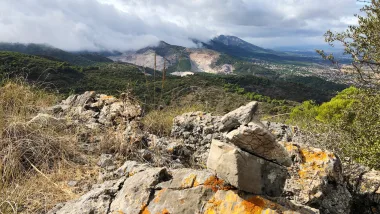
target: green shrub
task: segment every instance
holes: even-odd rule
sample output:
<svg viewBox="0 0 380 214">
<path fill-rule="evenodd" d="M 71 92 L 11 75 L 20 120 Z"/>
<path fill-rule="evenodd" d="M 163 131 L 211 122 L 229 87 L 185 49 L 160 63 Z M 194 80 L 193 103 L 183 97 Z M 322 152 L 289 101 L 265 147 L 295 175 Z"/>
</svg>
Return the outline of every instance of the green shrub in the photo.
<svg viewBox="0 0 380 214">
<path fill-rule="evenodd" d="M 304 143 L 317 144 L 332 150 L 343 156 L 352 158 L 358 162 L 374 168 L 380 169 L 380 93 L 377 91 L 359 89 L 352 87 L 343 91 L 329 101 L 319 106 L 311 101 L 307 101 L 298 106 L 293 109 L 287 122 L 301 127 L 305 134 L 310 135 Z"/>
</svg>

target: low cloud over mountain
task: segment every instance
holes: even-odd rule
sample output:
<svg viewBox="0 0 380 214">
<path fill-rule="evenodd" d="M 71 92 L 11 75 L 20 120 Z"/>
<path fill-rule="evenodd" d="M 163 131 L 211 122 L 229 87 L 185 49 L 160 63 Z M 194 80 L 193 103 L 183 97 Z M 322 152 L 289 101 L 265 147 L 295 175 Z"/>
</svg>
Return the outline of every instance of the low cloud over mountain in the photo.
<svg viewBox="0 0 380 214">
<path fill-rule="evenodd" d="M 220 34 L 235 35 L 255 44 L 270 48 L 276 46 L 289 45 L 302 43 L 311 45 L 323 43 L 322 35 L 327 29 L 342 30 L 349 24 L 355 24 L 355 20 L 350 17 L 361 7 L 351 0 L 339 0 L 335 1 L 325 0 L 280 0 L 276 1 L 258 0 L 196 0 L 192 1 L 184 0 L 64 0 L 1 0 L 0 5 L 0 42 L 45 43 L 67 50 L 94 50 L 105 49 L 120 50 L 137 49 L 154 44 L 161 40 L 174 44 L 188 47 L 194 45 L 188 38 L 195 38 L 199 40 L 206 40 Z"/>
</svg>

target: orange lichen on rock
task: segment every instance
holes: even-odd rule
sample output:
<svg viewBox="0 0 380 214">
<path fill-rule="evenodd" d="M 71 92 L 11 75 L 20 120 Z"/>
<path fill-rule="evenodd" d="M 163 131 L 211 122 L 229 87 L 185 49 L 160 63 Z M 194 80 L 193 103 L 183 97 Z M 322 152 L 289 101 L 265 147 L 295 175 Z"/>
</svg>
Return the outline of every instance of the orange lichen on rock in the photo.
<svg viewBox="0 0 380 214">
<path fill-rule="evenodd" d="M 230 213 L 228 214 L 261 214 L 264 210 L 266 214 L 267 213 L 279 213 L 275 210 L 285 211 L 281 207 L 281 206 L 259 196 L 255 196 L 245 200 L 245 199 L 241 198 L 238 194 L 232 191 L 228 191 L 225 195 L 221 196 L 214 196 L 208 203 L 209 205 L 204 214 Z"/>
<path fill-rule="evenodd" d="M 160 201 L 161 195 L 168 189 L 166 188 L 162 189 L 161 189 L 157 194 L 153 201 L 154 203 L 158 203 Z"/>
<path fill-rule="evenodd" d="M 334 155 L 327 152 L 325 152 L 321 150 L 314 150 L 304 149 L 300 149 L 300 153 L 302 156 L 304 160 L 304 162 L 309 162 L 320 161 L 327 162 L 332 157 L 334 157 Z"/>
<path fill-rule="evenodd" d="M 292 144 L 293 143 L 285 142 L 281 142 L 285 148 L 289 153 L 291 153 L 295 151 L 298 151 L 298 147 Z"/>
<path fill-rule="evenodd" d="M 170 214 L 170 213 L 166 208 L 162 210 L 161 214 Z"/>
<path fill-rule="evenodd" d="M 228 190 L 232 189 L 232 187 L 228 185 L 227 186 L 223 180 L 218 178 L 214 176 L 210 176 L 204 183 L 204 187 L 212 189 L 215 193 L 216 192 L 219 190 Z"/>
<path fill-rule="evenodd" d="M 193 174 L 190 174 L 190 175 L 182 180 L 181 187 L 185 188 L 189 188 L 198 186 L 199 184 L 196 180 L 197 175 Z"/>
<path fill-rule="evenodd" d="M 302 158 L 303 162 L 300 166 L 300 169 L 299 174 L 302 179 L 312 179 L 316 176 L 323 177 L 321 176 L 326 176 L 326 171 L 329 167 L 327 166 L 330 162 L 336 158 L 334 154 L 329 152 L 324 151 L 315 149 L 300 149 L 300 154 Z"/>
<path fill-rule="evenodd" d="M 150 214 L 150 210 L 149 212 L 147 204 L 143 204 L 141 208 L 140 214 Z"/>
</svg>

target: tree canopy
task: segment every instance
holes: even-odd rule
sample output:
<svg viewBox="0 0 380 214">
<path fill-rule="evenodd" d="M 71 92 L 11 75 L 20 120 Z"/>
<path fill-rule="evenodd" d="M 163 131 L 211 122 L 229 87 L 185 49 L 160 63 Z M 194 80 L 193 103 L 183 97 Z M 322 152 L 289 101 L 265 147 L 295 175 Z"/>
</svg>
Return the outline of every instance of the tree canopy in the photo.
<svg viewBox="0 0 380 214">
<path fill-rule="evenodd" d="M 380 0 L 372 0 L 367 2 L 368 4 L 361 9 L 362 15 L 355 14 L 358 19 L 358 24 L 350 26 L 344 32 L 334 33 L 330 30 L 325 33 L 325 41 L 332 46 L 338 43 L 344 46 L 344 54 L 350 55 L 352 59 L 352 67 L 341 67 L 335 59 L 333 55 L 329 55 L 320 49 L 316 51 L 324 58 L 332 61 L 339 69 L 356 75 L 360 83 L 364 84 L 371 87 L 380 88 Z"/>
</svg>

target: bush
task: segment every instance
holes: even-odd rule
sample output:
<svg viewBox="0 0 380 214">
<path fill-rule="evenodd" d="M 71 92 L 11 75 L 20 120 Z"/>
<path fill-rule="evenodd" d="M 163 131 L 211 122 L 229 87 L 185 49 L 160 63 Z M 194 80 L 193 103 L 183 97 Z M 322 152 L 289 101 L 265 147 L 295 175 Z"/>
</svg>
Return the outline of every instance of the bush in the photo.
<svg viewBox="0 0 380 214">
<path fill-rule="evenodd" d="M 319 106 L 310 101 L 306 101 L 301 105 L 293 109 L 288 122 L 300 126 L 305 134 L 308 135 L 305 143 L 307 143 L 325 147 L 334 151 L 344 157 L 349 157 L 358 162 L 380 170 L 380 93 L 377 91 L 359 89 L 352 87 L 343 91 L 329 101 Z"/>
</svg>

